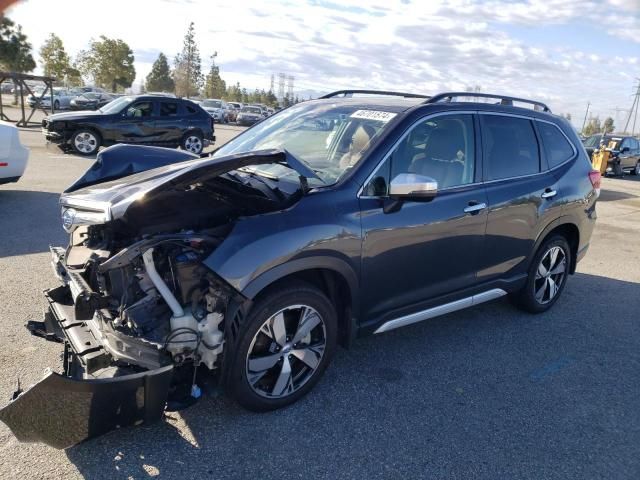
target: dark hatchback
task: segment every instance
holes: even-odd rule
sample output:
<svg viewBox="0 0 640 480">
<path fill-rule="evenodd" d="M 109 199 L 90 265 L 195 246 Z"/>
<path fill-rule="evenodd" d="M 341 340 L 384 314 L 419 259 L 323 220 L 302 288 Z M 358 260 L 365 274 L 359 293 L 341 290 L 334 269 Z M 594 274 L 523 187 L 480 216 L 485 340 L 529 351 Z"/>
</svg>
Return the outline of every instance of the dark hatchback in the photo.
<svg viewBox="0 0 640 480">
<path fill-rule="evenodd" d="M 198 396 L 198 385 L 209 371 L 242 406 L 263 412 L 295 402 L 313 388 L 331 360 L 337 344 L 349 345 L 357 336 L 383 332 L 509 295 L 523 310 L 543 313 L 557 302 L 578 261 L 586 254 L 595 223 L 600 174 L 592 170 L 586 153 L 570 124 L 539 102 L 473 93 L 498 104 L 471 103 L 466 93 L 447 93 L 430 98 L 348 97 L 355 92 L 342 92 L 287 108 L 257 124 L 204 159 L 186 159 L 183 152 L 123 145 L 102 151 L 98 162 L 60 197 L 63 227 L 71 234 L 67 248 L 52 248 L 53 266 L 63 284 L 45 292 L 50 308 L 43 322 L 29 322 L 31 333 L 65 342 L 65 375 L 51 374 L 0 411 L 0 417 L 21 441 L 41 441 L 61 448 L 119 426 L 160 419 L 166 398 L 175 401 L 177 391 Z"/>
<path fill-rule="evenodd" d="M 208 143 L 215 141 L 213 121 L 209 115 L 199 106 L 188 100 L 145 95 L 120 97 L 95 111 L 86 111 L 62 113 L 47 116 L 42 122 L 42 130 L 47 140 L 58 144 L 64 151 L 73 150 L 82 155 L 91 155 L 96 153 L 100 146 L 108 146 L 120 143 L 150 145 L 169 147 L 180 147 L 192 153 L 199 154 Z"/>
</svg>

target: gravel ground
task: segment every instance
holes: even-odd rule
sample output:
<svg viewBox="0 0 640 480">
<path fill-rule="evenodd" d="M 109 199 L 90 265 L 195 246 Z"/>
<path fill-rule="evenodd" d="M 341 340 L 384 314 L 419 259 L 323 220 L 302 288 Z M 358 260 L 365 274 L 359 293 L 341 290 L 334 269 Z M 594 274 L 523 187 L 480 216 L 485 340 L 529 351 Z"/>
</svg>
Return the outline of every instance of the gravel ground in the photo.
<svg viewBox="0 0 640 480">
<path fill-rule="evenodd" d="M 310 395 L 286 410 L 265 414 L 248 413 L 223 397 L 207 396 L 195 406 L 154 425 L 123 429 L 61 452 L 39 444 L 19 444 L 5 426 L 0 423 L 0 478 L 88 478 L 92 479 L 167 478 L 475 478 L 640 479 L 640 258 L 637 243 L 640 233 L 640 178 L 604 179 L 602 197 L 598 205 L 599 220 L 588 255 L 569 282 L 561 299 L 550 312 L 537 316 L 523 314 L 503 300 L 358 341 L 350 351 L 340 350 L 324 378 Z M 57 283 L 49 266 L 48 244 L 63 244 L 67 238 L 60 225 L 57 195 L 87 168 L 92 161 L 46 148 L 39 132 L 21 132 L 23 142 L 32 148 L 29 168 L 20 183 L 0 187 L 0 317 L 3 327 L 0 339 L 0 399 L 9 399 L 19 377 L 24 386 L 38 381 L 47 366 L 59 366 L 60 346 L 29 336 L 23 325 L 26 319 L 39 319 L 45 303 L 40 291 Z M 220 142 L 227 141 L 240 129 L 221 125 L 216 131 Z"/>
</svg>

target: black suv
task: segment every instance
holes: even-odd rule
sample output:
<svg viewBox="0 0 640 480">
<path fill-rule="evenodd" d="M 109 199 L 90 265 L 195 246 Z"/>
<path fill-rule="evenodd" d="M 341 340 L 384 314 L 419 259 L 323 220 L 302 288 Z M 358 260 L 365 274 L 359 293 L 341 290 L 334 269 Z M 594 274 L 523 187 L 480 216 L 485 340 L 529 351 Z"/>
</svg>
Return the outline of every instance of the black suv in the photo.
<svg viewBox="0 0 640 480">
<path fill-rule="evenodd" d="M 604 146 L 607 149 L 612 153 L 605 168 L 606 174 L 623 175 L 626 171 L 633 175 L 640 175 L 640 142 L 637 138 L 630 136 L 610 134 L 604 135 L 599 134 L 588 137 L 584 142 L 584 146 L 588 156 L 591 160 L 594 151 Z"/>
<path fill-rule="evenodd" d="M 295 402 L 317 383 L 339 344 L 348 345 L 360 334 L 380 333 L 509 295 L 526 311 L 542 313 L 556 303 L 578 261 L 585 255 L 595 223 L 600 174 L 592 170 L 582 144 L 568 122 L 551 114 L 543 103 L 486 94 L 471 94 L 497 103 L 471 102 L 464 93 L 448 93 L 429 98 L 404 93 L 359 97 L 352 94 L 382 92 L 343 91 L 287 108 L 254 126 L 205 159 L 187 159 L 184 153 L 149 147 L 122 146 L 102 151 L 96 164 L 61 197 L 62 223 L 71 236 L 67 248 L 52 248 L 53 265 L 63 285 L 45 292 L 50 308 L 43 322 L 29 322 L 31 333 L 65 342 L 65 375 L 52 374 L 0 411 L 0 417 L 21 440 L 40 440 L 60 448 L 118 426 L 160 418 L 166 401 L 198 396 L 206 372 L 214 372 L 221 385 L 247 409 L 270 410 Z"/>
<path fill-rule="evenodd" d="M 188 100 L 147 95 L 120 97 L 95 111 L 87 111 L 60 113 L 47 116 L 42 122 L 42 130 L 47 140 L 58 144 L 64 151 L 73 150 L 82 155 L 91 155 L 96 153 L 100 146 L 108 146 L 121 143 L 179 147 L 199 155 L 208 143 L 215 141 L 213 120 L 199 105 Z"/>
</svg>

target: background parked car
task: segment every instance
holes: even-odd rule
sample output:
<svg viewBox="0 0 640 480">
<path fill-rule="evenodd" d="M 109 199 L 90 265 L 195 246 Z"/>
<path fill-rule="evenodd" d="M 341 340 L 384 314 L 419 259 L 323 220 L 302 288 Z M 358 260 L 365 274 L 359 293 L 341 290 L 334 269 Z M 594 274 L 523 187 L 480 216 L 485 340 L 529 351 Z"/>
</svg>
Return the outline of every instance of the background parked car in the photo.
<svg viewBox="0 0 640 480">
<path fill-rule="evenodd" d="M 42 99 L 39 98 L 44 90 L 40 89 L 32 95 L 28 96 L 27 100 L 30 107 L 33 108 L 39 105 L 41 107 L 46 109 L 51 108 L 51 96 L 53 96 L 53 104 L 54 110 L 65 109 L 69 108 L 71 100 L 77 96 L 77 91 L 58 88 L 54 88 L 52 94 L 48 91 Z"/>
<path fill-rule="evenodd" d="M 226 110 L 227 120 L 230 122 L 235 122 L 237 118 L 237 115 L 239 110 L 234 107 L 234 106 L 227 102 L 226 103 Z"/>
<path fill-rule="evenodd" d="M 262 110 L 259 106 L 244 106 L 240 111 L 237 116 L 237 124 L 247 126 L 252 125 L 264 118 Z"/>
<path fill-rule="evenodd" d="M 229 120 L 228 108 L 226 102 L 219 99 L 206 99 L 202 101 L 201 106 L 215 121 L 222 123 L 222 122 L 227 123 Z"/>
<path fill-rule="evenodd" d="M 259 104 L 254 104 L 250 105 L 259 108 L 261 111 L 261 116 L 265 118 L 269 116 L 268 110 L 266 106 L 266 105 L 257 103 Z"/>
<path fill-rule="evenodd" d="M 100 146 L 107 146 L 120 143 L 154 145 L 169 147 L 180 147 L 198 155 L 208 143 L 215 140 L 213 122 L 209 114 L 191 101 L 183 99 L 143 95 L 141 96 L 127 96 L 116 99 L 98 111 L 67 112 L 48 116 L 42 122 L 42 130 L 47 140 L 58 144 L 65 152 L 72 149 L 83 155 L 90 155 L 96 153 Z"/>
<path fill-rule="evenodd" d="M 0 121 L 0 184 L 16 182 L 20 179 L 23 174 L 27 164 L 29 154 L 29 150 L 21 144 L 16 126 L 8 122 Z"/>
<path fill-rule="evenodd" d="M 106 93 L 92 92 L 87 92 L 73 98 L 70 102 L 70 108 L 74 110 L 96 110 L 106 105 L 115 98 L 111 95 Z"/>
<path fill-rule="evenodd" d="M 0 86 L 0 93 L 4 94 L 8 94 L 13 92 L 14 86 L 13 82 L 3 82 Z"/>
</svg>

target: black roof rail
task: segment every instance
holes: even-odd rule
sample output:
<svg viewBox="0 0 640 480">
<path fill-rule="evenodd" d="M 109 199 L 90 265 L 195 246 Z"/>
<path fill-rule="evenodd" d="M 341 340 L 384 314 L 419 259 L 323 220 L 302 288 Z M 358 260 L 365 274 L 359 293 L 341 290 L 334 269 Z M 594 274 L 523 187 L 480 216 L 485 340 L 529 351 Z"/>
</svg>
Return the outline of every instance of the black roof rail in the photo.
<svg viewBox="0 0 640 480">
<path fill-rule="evenodd" d="M 499 104 L 502 105 L 513 106 L 514 101 L 533 105 L 535 110 L 539 110 L 550 113 L 551 111 L 547 105 L 541 102 L 537 101 L 501 95 L 476 92 L 443 92 L 431 97 L 423 102 L 425 104 L 429 104 L 444 101 L 451 102 L 456 97 L 471 97 L 492 98 L 500 101 Z"/>
<path fill-rule="evenodd" d="M 338 90 L 320 97 L 320 99 L 326 99 L 335 97 L 340 96 L 347 97 L 351 97 L 355 94 L 369 94 L 387 96 L 396 96 L 408 98 L 420 98 L 429 99 L 431 96 L 425 95 L 412 93 L 408 93 L 389 91 L 357 89 L 356 90 L 350 89 L 352 90 Z"/>
</svg>

